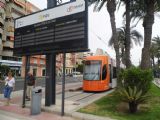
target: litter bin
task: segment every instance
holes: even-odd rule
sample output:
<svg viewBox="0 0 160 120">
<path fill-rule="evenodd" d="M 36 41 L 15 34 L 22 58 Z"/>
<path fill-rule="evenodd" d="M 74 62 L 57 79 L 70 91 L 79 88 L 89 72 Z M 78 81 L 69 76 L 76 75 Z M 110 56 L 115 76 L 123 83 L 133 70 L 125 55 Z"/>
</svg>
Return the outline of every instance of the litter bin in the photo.
<svg viewBox="0 0 160 120">
<path fill-rule="evenodd" d="M 34 88 L 32 91 L 31 105 L 31 115 L 36 115 L 41 113 L 41 107 L 42 93 L 42 89 L 40 88 Z"/>
</svg>

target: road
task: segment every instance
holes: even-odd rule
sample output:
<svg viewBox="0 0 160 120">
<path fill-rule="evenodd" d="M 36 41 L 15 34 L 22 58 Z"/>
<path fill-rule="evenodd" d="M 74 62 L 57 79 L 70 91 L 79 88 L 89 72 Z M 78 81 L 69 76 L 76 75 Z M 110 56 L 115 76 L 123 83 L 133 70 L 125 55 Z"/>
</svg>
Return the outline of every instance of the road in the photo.
<svg viewBox="0 0 160 120">
<path fill-rule="evenodd" d="M 22 79 L 16 79 L 16 84 L 15 91 L 22 90 L 24 86 L 24 80 Z M 83 78 L 81 77 L 74 78 L 72 77 L 66 77 L 66 83 L 78 82 L 82 81 Z M 45 78 L 38 78 L 36 81 L 36 86 L 40 86 L 44 87 L 45 85 Z M 57 77 L 56 80 L 56 84 L 61 84 L 62 82 L 62 77 Z M 2 93 L 3 92 L 4 84 L 0 83 L 0 93 Z"/>
</svg>

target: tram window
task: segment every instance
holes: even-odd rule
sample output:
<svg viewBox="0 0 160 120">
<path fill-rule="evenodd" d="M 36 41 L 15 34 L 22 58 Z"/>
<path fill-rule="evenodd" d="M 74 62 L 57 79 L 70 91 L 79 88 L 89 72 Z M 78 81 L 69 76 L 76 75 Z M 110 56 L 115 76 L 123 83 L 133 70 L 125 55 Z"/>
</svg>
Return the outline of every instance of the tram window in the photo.
<svg viewBox="0 0 160 120">
<path fill-rule="evenodd" d="M 84 69 L 83 78 L 85 80 L 100 80 L 100 73 L 101 65 L 101 61 L 87 61 L 86 60 Z"/>
<path fill-rule="evenodd" d="M 112 83 L 113 73 L 111 72 L 113 72 L 111 64 L 109 64 L 110 76 L 110 83 Z"/>
<path fill-rule="evenodd" d="M 104 65 L 102 71 L 102 80 L 105 80 L 107 76 L 107 65 Z"/>
<path fill-rule="evenodd" d="M 116 67 L 113 67 L 113 78 L 117 78 L 117 76 Z"/>
</svg>

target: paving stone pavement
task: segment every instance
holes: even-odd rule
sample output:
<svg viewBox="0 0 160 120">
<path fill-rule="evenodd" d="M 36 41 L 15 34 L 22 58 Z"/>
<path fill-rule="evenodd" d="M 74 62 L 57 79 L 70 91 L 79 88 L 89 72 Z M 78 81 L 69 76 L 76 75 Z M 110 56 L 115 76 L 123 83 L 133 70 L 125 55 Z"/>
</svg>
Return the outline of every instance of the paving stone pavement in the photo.
<svg viewBox="0 0 160 120">
<path fill-rule="evenodd" d="M 4 106 L 4 101 L 3 96 L 4 95 L 0 94 L 0 120 L 11 120 L 10 118 L 14 118 L 13 120 L 114 120 L 106 117 L 100 117 L 92 115 L 91 115 L 75 112 L 79 109 L 106 95 L 113 91 L 113 90 L 110 91 L 97 94 L 93 94 L 93 97 L 91 93 L 84 93 L 81 91 L 69 92 L 69 90 L 66 90 L 65 110 L 65 116 L 63 117 L 62 118 L 60 114 L 61 110 L 61 94 L 60 89 L 61 91 L 61 85 L 58 86 L 57 87 L 57 96 L 59 96 L 56 100 L 56 105 L 51 106 L 49 107 L 45 107 L 44 104 L 44 89 L 43 87 L 43 92 L 42 107 L 41 105 L 42 110 L 41 114 L 37 115 L 30 115 L 30 102 L 26 102 L 27 107 L 25 108 L 23 108 L 21 107 L 22 103 L 22 95 L 23 91 L 19 91 L 13 92 L 12 96 L 11 105 L 9 106 Z M 75 89 L 80 86 L 76 86 L 74 83 L 70 84 L 68 88 L 72 88 L 72 90 L 75 86 Z M 73 95 L 77 94 L 78 94 L 77 98 Z M 85 97 L 88 96 L 89 98 Z M 6 114 L 3 113 L 6 112 Z M 69 96 L 70 96 L 72 97 L 68 97 Z M 84 97 L 85 99 L 82 98 Z"/>
</svg>

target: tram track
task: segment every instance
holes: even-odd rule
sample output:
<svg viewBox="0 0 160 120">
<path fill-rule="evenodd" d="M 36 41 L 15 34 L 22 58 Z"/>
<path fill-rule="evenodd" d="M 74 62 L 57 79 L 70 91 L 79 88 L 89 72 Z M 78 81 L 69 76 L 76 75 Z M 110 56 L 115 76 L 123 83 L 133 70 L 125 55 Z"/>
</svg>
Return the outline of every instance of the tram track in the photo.
<svg viewBox="0 0 160 120">
<path fill-rule="evenodd" d="M 91 94 L 86 96 L 80 99 L 79 99 L 75 101 L 80 101 L 89 97 L 95 95 L 95 93 L 93 93 Z"/>
<path fill-rule="evenodd" d="M 77 102 L 85 101 L 85 99 L 89 99 L 89 97 L 94 97 L 95 94 L 96 96 L 96 93 L 86 93 L 82 91 L 75 91 L 77 92 L 73 91 L 75 92 L 67 91 L 65 94 L 66 98 L 65 96 L 65 100 Z M 57 96 L 57 98 L 61 99 L 61 94 L 63 93 L 56 94 Z"/>
<path fill-rule="evenodd" d="M 83 92 L 82 90 L 80 91 L 66 91 L 65 94 L 66 98 L 65 96 L 65 100 L 70 101 L 72 101 L 80 103 L 84 103 L 96 98 L 100 96 L 106 92 L 109 92 L 110 90 L 103 92 L 97 93 L 93 93 Z M 59 99 L 61 99 L 61 92 L 57 97 L 59 96 Z"/>
<path fill-rule="evenodd" d="M 79 93 L 74 95 L 71 95 L 64 98 L 66 99 L 71 98 L 82 94 L 84 92 Z"/>
</svg>

